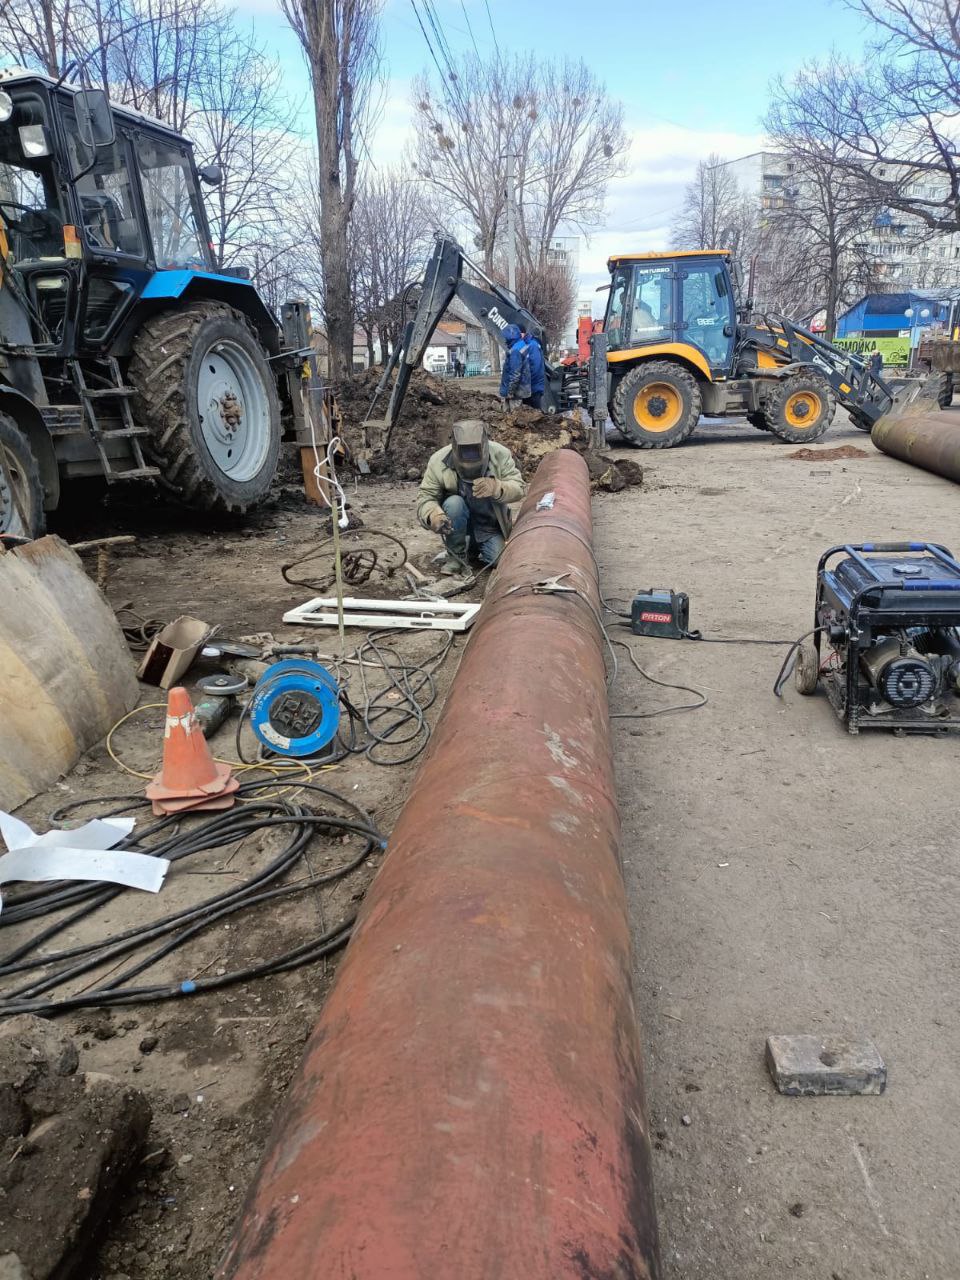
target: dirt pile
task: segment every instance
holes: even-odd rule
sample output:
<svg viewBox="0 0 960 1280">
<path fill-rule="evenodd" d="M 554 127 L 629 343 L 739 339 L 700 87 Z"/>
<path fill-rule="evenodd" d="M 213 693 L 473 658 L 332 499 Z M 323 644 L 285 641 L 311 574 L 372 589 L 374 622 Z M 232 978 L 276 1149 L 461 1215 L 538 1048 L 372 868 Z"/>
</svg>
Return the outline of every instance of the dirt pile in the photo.
<svg viewBox="0 0 960 1280">
<path fill-rule="evenodd" d="M 626 460 L 617 460 L 590 450 L 585 426 L 575 417 L 553 416 L 523 407 L 504 413 L 496 396 L 462 381 L 441 380 L 418 370 L 413 374 L 399 421 L 394 430 L 389 453 L 369 458 L 372 472 L 385 477 L 410 480 L 419 479 L 431 454 L 448 443 L 451 425 L 460 418 L 481 418 L 486 421 L 492 438 L 509 448 L 528 481 L 544 455 L 559 448 L 571 448 L 585 457 L 594 488 L 613 492 L 642 483 L 643 471 L 639 464 Z M 336 388 L 347 444 L 356 452 L 364 447 L 362 427 L 379 377 L 379 369 L 364 371 Z M 390 390 L 385 391 L 374 412 L 375 417 L 384 413 Z"/>
<path fill-rule="evenodd" d="M 814 461 L 827 461 L 863 458 L 868 456 L 867 452 L 855 446 L 845 445 L 831 448 L 815 448 L 805 447 L 792 452 L 786 456 L 792 460 Z"/>
</svg>

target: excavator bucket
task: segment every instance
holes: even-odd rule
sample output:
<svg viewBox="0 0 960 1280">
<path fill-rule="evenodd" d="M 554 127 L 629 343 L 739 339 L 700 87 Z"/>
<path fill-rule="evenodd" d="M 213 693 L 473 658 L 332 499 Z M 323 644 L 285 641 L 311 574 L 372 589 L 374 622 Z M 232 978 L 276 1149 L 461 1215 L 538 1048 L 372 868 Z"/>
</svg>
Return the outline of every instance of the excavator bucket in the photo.
<svg viewBox="0 0 960 1280">
<path fill-rule="evenodd" d="M 86 573 L 77 554 L 57 537 L 49 536 L 8 551 L 0 546 L 0 809 L 11 810 L 48 786 L 75 764 L 81 753 L 103 738 L 114 723 L 137 704 L 138 688 L 133 663 L 115 616 L 106 599 Z"/>
</svg>

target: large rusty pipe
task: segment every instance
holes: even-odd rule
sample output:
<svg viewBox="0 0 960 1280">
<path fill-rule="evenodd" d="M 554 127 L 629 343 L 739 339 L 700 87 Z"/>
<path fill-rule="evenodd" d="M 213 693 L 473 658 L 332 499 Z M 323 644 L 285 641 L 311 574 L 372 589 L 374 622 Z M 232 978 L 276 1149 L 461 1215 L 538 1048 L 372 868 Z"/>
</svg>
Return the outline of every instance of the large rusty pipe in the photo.
<svg viewBox="0 0 960 1280">
<path fill-rule="evenodd" d="M 587 469 L 579 455 L 561 450 L 542 461 L 473 630 L 435 735 L 394 832 L 298 1075 L 288 1093 L 218 1277 L 231 1280 L 647 1280 L 660 1276 L 652 1183 L 609 727 Z M 557 574 L 574 593 L 536 593 L 532 587 Z"/>
<path fill-rule="evenodd" d="M 875 446 L 894 457 L 960 483 L 960 424 L 953 415 L 940 412 L 900 421 L 883 418 L 872 428 L 871 437 Z"/>
</svg>

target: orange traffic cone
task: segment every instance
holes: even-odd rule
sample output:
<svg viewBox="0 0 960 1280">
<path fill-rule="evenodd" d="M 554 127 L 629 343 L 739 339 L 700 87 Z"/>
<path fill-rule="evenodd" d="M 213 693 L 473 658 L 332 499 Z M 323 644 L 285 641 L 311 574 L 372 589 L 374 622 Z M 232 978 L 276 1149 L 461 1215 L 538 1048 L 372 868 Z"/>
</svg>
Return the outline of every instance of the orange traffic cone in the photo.
<svg viewBox="0 0 960 1280">
<path fill-rule="evenodd" d="M 176 687 L 169 689 L 165 730 L 162 769 L 146 787 L 146 795 L 153 803 L 153 814 L 160 815 L 189 810 L 227 809 L 234 804 L 239 782 L 233 775 L 230 766 L 215 762 L 195 716 L 193 705 L 185 688 Z"/>
</svg>

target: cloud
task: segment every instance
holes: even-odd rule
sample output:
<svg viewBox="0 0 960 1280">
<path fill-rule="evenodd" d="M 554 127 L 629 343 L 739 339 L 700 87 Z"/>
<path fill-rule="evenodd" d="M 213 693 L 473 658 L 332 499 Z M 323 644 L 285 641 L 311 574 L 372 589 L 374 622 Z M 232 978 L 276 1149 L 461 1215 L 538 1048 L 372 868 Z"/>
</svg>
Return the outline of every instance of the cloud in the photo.
<svg viewBox="0 0 960 1280">
<path fill-rule="evenodd" d="M 581 246 L 581 296 L 585 299 L 592 296 L 596 287 L 609 279 L 605 261 L 613 253 L 665 250 L 672 247 L 672 231 L 686 186 L 693 177 L 699 161 L 714 153 L 731 160 L 763 148 L 763 135 L 716 130 L 700 130 L 663 122 L 634 126 L 627 173 L 610 184 L 604 224 Z"/>
</svg>

